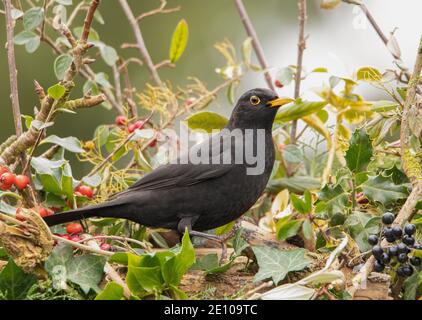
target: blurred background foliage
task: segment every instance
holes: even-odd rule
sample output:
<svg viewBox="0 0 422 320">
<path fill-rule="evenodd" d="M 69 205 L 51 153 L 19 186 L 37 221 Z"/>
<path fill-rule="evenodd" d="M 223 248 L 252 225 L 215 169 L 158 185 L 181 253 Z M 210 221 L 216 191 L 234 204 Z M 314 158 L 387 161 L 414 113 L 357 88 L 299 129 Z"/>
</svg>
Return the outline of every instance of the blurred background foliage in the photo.
<svg viewBox="0 0 422 320">
<path fill-rule="evenodd" d="M 220 79 L 213 69 L 224 64 L 222 56 L 214 49 L 214 44 L 227 38 L 239 49 L 246 36 L 232 1 L 222 0 L 209 1 L 201 0 L 168 0 L 168 7 L 181 6 L 180 11 L 144 19 L 140 24 L 146 44 L 155 64 L 167 58 L 172 33 L 178 21 L 183 18 L 188 22 L 190 35 L 187 49 L 175 68 L 160 68 L 161 79 L 169 80 L 175 85 L 185 85 L 189 76 L 197 76 L 211 88 L 218 84 Z M 304 63 L 306 71 L 319 67 L 326 67 L 332 75 L 349 76 L 361 65 L 371 65 L 382 70 L 391 67 L 391 58 L 358 9 L 344 4 L 335 11 L 319 10 L 319 1 L 308 1 L 308 37 Z M 275 0 L 257 1 L 248 0 L 245 4 L 260 37 L 273 73 L 279 68 L 295 63 L 297 36 L 297 5 L 295 0 L 279 1 Z M 37 99 L 33 89 L 33 79 L 37 80 L 46 88 L 57 82 L 53 70 L 53 63 L 56 56 L 46 44 L 42 43 L 39 49 L 33 54 L 28 54 L 22 45 L 16 47 L 20 100 L 22 114 L 32 114 Z M 401 0 L 373 0 L 366 3 L 386 31 L 400 25 L 396 35 L 402 49 L 404 61 L 412 61 L 415 50 L 417 32 L 413 32 L 416 16 L 422 9 L 421 1 Z M 118 2 L 111 0 L 104 1 L 100 9 L 106 24 L 95 23 L 94 27 L 101 36 L 102 41 L 114 47 L 124 57 L 136 54 L 135 49 L 119 49 L 122 43 L 133 43 L 133 34 Z M 74 114 L 64 114 L 57 119 L 57 124 L 48 132 L 62 137 L 76 135 L 80 140 L 89 139 L 97 125 L 113 121 L 116 114 L 114 109 L 101 113 L 97 107 Z M 7 61 L 5 46 L 6 39 L 4 15 L 0 15 L 0 100 L 1 119 L 0 141 L 6 139 L 14 130 L 10 103 Z M 138 90 L 142 90 L 146 82 L 150 81 L 146 68 L 131 63 L 130 68 L 133 84 Z M 302 85 L 303 98 L 319 100 L 311 89 L 321 86 L 323 74 L 308 78 Z M 251 72 L 243 80 L 237 94 L 252 87 L 265 86 L 262 75 Z M 139 13 L 149 11 L 157 6 L 158 1 L 147 0 L 129 2 L 134 12 Z M 210 108 L 227 115 L 231 112 L 224 92 Z M 383 91 L 372 90 L 368 84 L 359 87 L 367 99 L 382 99 Z M 96 72 L 111 72 L 110 68 L 100 59 L 92 66 Z M 279 90 L 279 95 L 292 96 L 294 84 Z M 73 96 L 80 95 L 84 79 L 78 76 L 77 83 L 78 89 L 74 91 Z M 16 35 L 23 26 L 20 22 L 15 31 Z M 83 164 L 78 164 L 74 169 L 78 171 Z M 82 14 L 76 24 L 81 24 Z"/>
</svg>

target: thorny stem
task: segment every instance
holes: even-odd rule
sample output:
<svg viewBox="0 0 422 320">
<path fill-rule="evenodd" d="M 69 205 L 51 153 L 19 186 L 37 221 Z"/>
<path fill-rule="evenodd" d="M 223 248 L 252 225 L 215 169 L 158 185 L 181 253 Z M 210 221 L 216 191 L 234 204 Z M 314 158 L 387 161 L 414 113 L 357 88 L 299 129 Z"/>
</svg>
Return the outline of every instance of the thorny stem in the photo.
<svg viewBox="0 0 422 320">
<path fill-rule="evenodd" d="M 14 27 L 15 23 L 12 17 L 11 12 L 12 9 L 11 0 L 3 0 L 4 5 L 5 9 L 6 25 L 7 35 L 7 51 L 9 71 L 9 75 L 11 94 L 12 107 L 15 127 L 16 135 L 19 136 L 23 133 L 19 101 L 18 88 L 17 73 L 15 57 L 14 44 Z"/>
<path fill-rule="evenodd" d="M 135 36 L 137 47 L 146 65 L 153 80 L 157 85 L 161 87 L 163 86 L 163 82 L 162 82 L 153 62 L 151 57 L 146 47 L 138 22 L 135 17 L 129 5 L 126 0 L 118 0 L 127 18 Z"/>
<path fill-rule="evenodd" d="M 267 84 L 269 88 L 275 91 L 275 89 L 272 78 L 268 70 L 268 64 L 263 49 L 256 32 L 245 7 L 242 0 L 235 0 L 235 4 L 247 34 L 252 40 L 252 45 L 260 65 L 263 70 L 264 68 L 264 76 Z"/>
<path fill-rule="evenodd" d="M 305 30 L 306 21 L 307 17 L 307 11 L 306 0 L 298 0 L 298 4 L 299 14 L 298 18 L 299 20 L 299 36 L 298 43 L 297 62 L 296 66 L 297 66 L 295 78 L 295 87 L 294 96 L 296 100 L 299 97 L 300 93 L 301 78 L 303 61 L 303 54 L 306 47 Z M 296 140 L 297 124 L 297 119 L 292 122 L 290 137 L 290 143 L 295 144 L 297 139 Z"/>
</svg>

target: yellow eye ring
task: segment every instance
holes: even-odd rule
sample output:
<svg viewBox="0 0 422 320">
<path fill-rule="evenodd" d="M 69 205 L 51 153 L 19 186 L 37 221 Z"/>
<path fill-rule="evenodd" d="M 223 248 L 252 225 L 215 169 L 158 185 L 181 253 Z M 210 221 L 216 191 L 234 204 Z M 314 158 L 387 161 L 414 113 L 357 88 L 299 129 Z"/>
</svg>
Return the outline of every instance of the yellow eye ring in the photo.
<svg viewBox="0 0 422 320">
<path fill-rule="evenodd" d="M 250 103 L 253 105 L 257 105 L 261 102 L 260 101 L 259 97 L 258 97 L 254 95 L 255 96 L 251 96 L 250 99 Z"/>
</svg>

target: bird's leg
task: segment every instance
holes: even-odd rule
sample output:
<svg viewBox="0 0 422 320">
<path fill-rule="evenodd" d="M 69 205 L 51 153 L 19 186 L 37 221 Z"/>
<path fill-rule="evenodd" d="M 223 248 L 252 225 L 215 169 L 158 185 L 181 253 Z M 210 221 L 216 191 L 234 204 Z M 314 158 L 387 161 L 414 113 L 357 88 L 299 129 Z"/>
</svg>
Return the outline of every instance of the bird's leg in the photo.
<svg viewBox="0 0 422 320">
<path fill-rule="evenodd" d="M 220 261 L 220 265 L 226 260 L 227 256 L 227 248 L 226 241 L 232 237 L 233 237 L 236 232 L 240 226 L 240 221 L 236 222 L 232 230 L 225 234 L 220 236 L 218 235 L 214 235 L 192 230 L 192 218 L 189 217 L 181 219 L 178 225 L 178 231 L 182 234 L 187 227 L 190 235 L 204 238 L 218 243 L 221 245 L 222 251 Z"/>
</svg>

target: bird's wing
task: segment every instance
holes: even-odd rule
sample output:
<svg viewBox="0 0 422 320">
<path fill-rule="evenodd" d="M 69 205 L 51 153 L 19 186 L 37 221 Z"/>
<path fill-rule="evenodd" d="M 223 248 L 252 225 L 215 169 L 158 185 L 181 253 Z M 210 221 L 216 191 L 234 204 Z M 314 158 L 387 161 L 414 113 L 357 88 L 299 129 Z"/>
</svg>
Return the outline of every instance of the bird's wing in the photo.
<svg viewBox="0 0 422 320">
<path fill-rule="evenodd" d="M 219 158 L 223 150 L 225 150 L 229 147 L 220 145 L 220 135 L 216 135 L 200 144 L 193 147 L 199 152 L 203 146 L 208 144 L 210 148 L 209 164 L 194 164 L 190 163 L 184 164 L 169 164 L 161 166 L 147 174 L 126 190 L 111 197 L 113 197 L 127 193 L 136 190 L 151 190 L 162 189 L 186 186 L 189 186 L 220 177 L 224 175 L 231 170 L 235 166 L 232 164 L 214 164 L 213 159 Z M 184 157 L 187 155 L 183 155 L 179 159 Z"/>
</svg>

